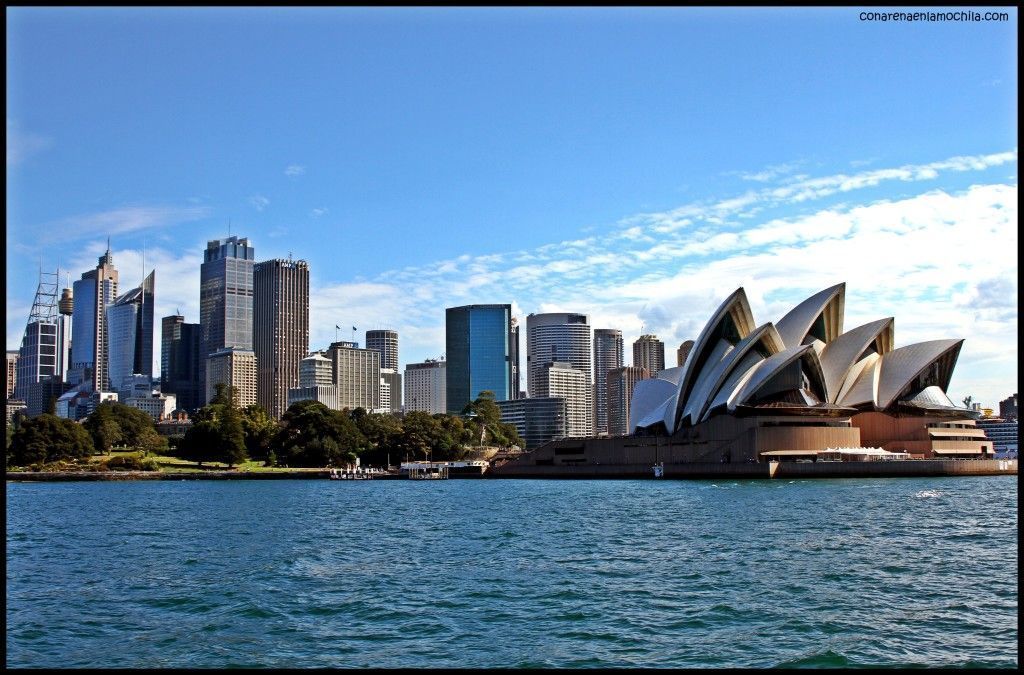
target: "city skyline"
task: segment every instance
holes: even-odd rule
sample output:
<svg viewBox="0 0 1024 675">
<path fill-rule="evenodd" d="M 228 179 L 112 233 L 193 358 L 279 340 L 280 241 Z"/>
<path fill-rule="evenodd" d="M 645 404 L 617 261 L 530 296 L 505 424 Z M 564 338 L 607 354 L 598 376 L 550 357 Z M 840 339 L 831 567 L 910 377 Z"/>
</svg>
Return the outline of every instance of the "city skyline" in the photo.
<svg viewBox="0 0 1024 675">
<path fill-rule="evenodd" d="M 808 293 L 847 280 L 850 326 L 882 316 L 897 316 L 897 346 L 944 337 L 966 338 L 948 394 L 958 404 L 967 394 L 989 408 L 1017 389 L 1017 266 L 1016 9 L 1009 23 L 883 25 L 857 22 L 854 9 L 594 10 L 495 9 L 117 10 L 9 8 L 7 349 L 20 347 L 36 281 L 35 268 L 68 270 L 76 280 L 105 252 L 107 235 L 125 287 L 136 286 L 145 268 L 161 273 L 154 317 L 182 313 L 189 324 L 199 322 L 199 269 L 206 241 L 233 235 L 251 240 L 258 262 L 293 255 L 310 263 L 310 350 L 327 348 L 336 325 L 396 329 L 402 340 L 401 366 L 439 356 L 445 349 L 445 308 L 474 304 L 510 304 L 521 326 L 529 313 L 569 312 L 590 315 L 590 327 L 620 329 L 627 345 L 644 333 L 656 333 L 670 351 L 697 333 L 717 299 L 743 285 L 755 315 L 774 322 Z M 229 27 L 218 50 L 250 56 L 220 59 L 188 31 Z M 806 45 L 807 50 L 771 51 L 776 42 Z M 933 48 L 956 41 L 955 54 Z M 275 99 L 302 102 L 302 112 Z M 857 68 L 835 65 L 848 57 Z"/>
</svg>

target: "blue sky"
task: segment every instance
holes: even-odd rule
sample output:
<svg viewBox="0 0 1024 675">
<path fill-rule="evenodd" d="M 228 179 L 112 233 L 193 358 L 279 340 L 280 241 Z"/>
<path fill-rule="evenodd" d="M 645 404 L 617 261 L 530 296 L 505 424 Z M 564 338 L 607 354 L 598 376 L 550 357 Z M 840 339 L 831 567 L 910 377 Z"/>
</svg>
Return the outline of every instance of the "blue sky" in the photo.
<svg viewBox="0 0 1024 675">
<path fill-rule="evenodd" d="M 949 394 L 956 401 L 969 394 L 989 406 L 1017 390 L 1017 9 L 1007 22 L 888 23 L 859 21 L 860 9 L 362 8 L 7 8 L 7 347 L 19 346 L 40 268 L 70 270 L 74 280 L 94 264 L 109 235 L 124 288 L 142 279 L 141 252 L 156 271 L 158 317 L 180 308 L 188 321 L 198 321 L 198 268 L 206 241 L 231 233 L 250 237 L 259 260 L 292 255 L 311 263 L 311 347 L 323 348 L 341 327 L 398 329 L 402 365 L 444 353 L 444 307 L 509 301 L 522 321 L 530 311 L 582 311 L 593 326 L 622 328 L 628 344 L 644 330 L 665 340 L 669 366 L 680 341 L 694 338 L 715 307 L 736 287 L 745 287 L 757 322 L 775 321 L 800 300 L 836 282 L 847 281 L 846 328 L 894 315 L 897 346 L 928 339 L 966 337 Z"/>
</svg>

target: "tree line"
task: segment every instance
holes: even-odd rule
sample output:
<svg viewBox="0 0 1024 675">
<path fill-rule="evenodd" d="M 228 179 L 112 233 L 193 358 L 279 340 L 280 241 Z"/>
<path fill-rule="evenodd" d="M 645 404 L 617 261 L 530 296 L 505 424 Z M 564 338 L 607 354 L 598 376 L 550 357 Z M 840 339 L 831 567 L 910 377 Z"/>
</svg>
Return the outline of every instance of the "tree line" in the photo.
<svg viewBox="0 0 1024 675">
<path fill-rule="evenodd" d="M 382 466 L 389 462 L 430 459 L 437 461 L 461 459 L 475 446 L 525 446 L 514 426 L 502 422 L 493 392 L 484 391 L 463 409 L 463 416 L 414 412 L 399 415 L 371 413 L 362 408 L 335 411 L 316 401 L 301 401 L 290 406 L 280 421 L 275 421 L 260 405 L 238 406 L 236 389 L 219 383 L 213 399 L 192 416 L 192 427 L 183 436 L 166 438 L 158 434 L 152 418 L 140 410 L 115 402 L 103 402 L 82 424 L 47 414 L 31 419 L 20 418 L 7 428 L 7 466 L 27 466 L 83 458 L 96 454 L 109 454 L 114 447 L 139 451 L 142 456 L 160 454 L 173 456 L 198 463 L 223 462 L 231 468 L 248 460 L 262 461 L 266 466 L 310 467 L 347 466 L 359 460 L 362 465 Z"/>
</svg>

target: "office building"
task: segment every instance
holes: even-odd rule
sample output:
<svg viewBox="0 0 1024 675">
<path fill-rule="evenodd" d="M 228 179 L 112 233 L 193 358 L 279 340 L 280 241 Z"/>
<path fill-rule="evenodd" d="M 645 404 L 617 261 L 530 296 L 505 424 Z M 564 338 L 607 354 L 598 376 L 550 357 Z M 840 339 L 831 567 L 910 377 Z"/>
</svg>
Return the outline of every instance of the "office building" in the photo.
<svg viewBox="0 0 1024 675">
<path fill-rule="evenodd" d="M 322 403 L 332 410 L 341 410 L 337 386 L 334 382 L 333 367 L 332 360 L 326 357 L 320 352 L 313 352 L 301 361 L 299 367 L 299 387 L 288 388 L 288 407 L 297 402 L 307 400 L 314 400 Z"/>
<path fill-rule="evenodd" d="M 156 422 L 170 418 L 178 406 L 175 395 L 171 394 L 163 394 L 157 390 L 146 396 L 133 396 L 123 400 L 124 404 L 137 409 L 141 410 L 149 415 Z"/>
<path fill-rule="evenodd" d="M 14 393 L 17 380 L 17 364 L 19 352 L 15 350 L 8 350 L 6 353 L 6 398 L 10 399 L 14 398 Z"/>
<path fill-rule="evenodd" d="M 492 391 L 496 401 L 514 399 L 518 389 L 516 382 L 518 374 L 518 351 L 514 346 L 518 333 L 513 324 L 510 304 L 477 304 L 446 309 L 446 407 L 448 412 L 458 414 L 483 391 Z"/>
<path fill-rule="evenodd" d="M 242 408 L 256 404 L 256 357 L 254 351 L 235 348 L 225 348 L 211 354 L 206 360 L 205 380 L 206 384 L 206 401 L 209 402 L 216 394 L 216 384 L 221 383 L 234 387 L 236 391 L 236 404 Z"/>
<path fill-rule="evenodd" d="M 379 330 L 368 330 L 365 335 L 366 341 L 366 348 L 377 350 L 381 355 L 381 368 L 398 371 L 399 367 L 398 335 L 397 331 L 388 329 L 381 329 Z"/>
<path fill-rule="evenodd" d="M 646 334 L 640 336 L 633 344 L 633 366 L 645 368 L 654 376 L 659 372 L 665 369 L 665 360 L 664 343 L 654 335 Z"/>
<path fill-rule="evenodd" d="M 624 362 L 624 344 L 621 329 L 594 329 L 594 404 L 595 434 L 602 434 L 609 433 L 608 424 L 608 373 L 612 370 L 623 367 Z"/>
<path fill-rule="evenodd" d="M 446 361 L 429 359 L 425 362 L 407 364 L 405 371 L 405 379 L 404 404 L 406 412 L 418 411 L 436 414 L 446 412 Z"/>
<path fill-rule="evenodd" d="M 398 413 L 402 411 L 402 391 L 403 385 L 401 373 L 393 369 L 381 367 L 381 400 L 380 405 L 383 412 Z M 387 392 L 385 401 L 385 391 Z"/>
<path fill-rule="evenodd" d="M 73 294 L 71 366 L 66 379 L 74 385 L 89 381 L 92 391 L 111 391 L 107 370 L 108 364 L 107 307 L 115 302 L 118 294 L 118 272 L 114 266 L 108 240 L 106 253 L 99 257 L 97 267 L 85 273 L 73 285 Z"/>
<path fill-rule="evenodd" d="M 27 401 L 29 416 L 39 415 L 38 406 L 33 406 L 34 399 L 31 390 L 32 385 L 55 377 L 62 382 L 59 370 L 59 356 L 67 346 L 62 342 L 57 296 L 57 281 L 59 273 L 48 273 L 40 271 L 37 289 L 16 361 L 15 398 Z"/>
<path fill-rule="evenodd" d="M 687 340 L 681 343 L 677 351 L 677 367 L 683 366 L 688 355 L 694 344 L 694 340 Z"/>
<path fill-rule="evenodd" d="M 501 421 L 514 426 L 525 445 L 524 449 L 531 450 L 549 441 L 567 437 L 565 398 L 559 397 L 527 397 L 512 400 L 497 402 L 501 415 Z"/>
<path fill-rule="evenodd" d="M 253 271 L 253 348 L 257 361 L 257 403 L 264 408 L 273 419 L 280 419 L 287 407 L 287 390 L 299 386 L 299 366 L 309 347 L 309 267 L 305 260 L 275 259 L 255 264 Z"/>
<path fill-rule="evenodd" d="M 204 360 L 213 353 L 232 348 L 243 351 L 251 351 L 253 338 L 253 292 L 254 248 L 249 245 L 248 239 L 231 236 L 225 239 L 208 241 L 200 271 L 200 353 Z M 203 388 L 208 394 L 213 390 L 205 384 Z"/>
<path fill-rule="evenodd" d="M 177 404 L 180 409 L 193 413 L 205 404 L 205 391 L 203 387 L 205 364 L 205 359 L 200 357 L 200 324 L 185 323 L 183 315 L 173 315 L 162 318 L 160 387 L 163 393 L 175 395 Z"/>
<path fill-rule="evenodd" d="M 341 341 L 330 344 L 327 355 L 332 363 L 334 382 L 338 389 L 339 405 L 342 409 L 347 408 L 351 410 L 360 407 L 370 412 L 380 409 L 381 378 L 380 367 L 380 353 L 376 350 L 357 348 L 353 342 Z"/>
<path fill-rule="evenodd" d="M 629 433 L 630 402 L 637 382 L 649 378 L 651 373 L 645 368 L 629 367 L 622 367 L 611 370 L 608 374 L 606 385 L 606 398 L 608 402 L 608 435 L 624 435 Z"/>
<path fill-rule="evenodd" d="M 35 417 L 44 413 L 56 411 L 56 401 L 72 386 L 62 381 L 58 375 L 44 376 L 39 380 L 28 385 L 28 394 L 26 400 L 26 414 L 30 417 Z"/>
<path fill-rule="evenodd" d="M 1018 420 L 1018 408 L 1017 395 L 1015 392 L 1013 395 L 999 402 L 999 417 L 1005 420 Z"/>
<path fill-rule="evenodd" d="M 144 376 L 151 381 L 153 373 L 153 319 L 155 292 L 155 269 L 143 281 L 141 285 L 121 295 L 106 309 L 108 370 L 109 387 L 111 391 L 120 391 L 126 378 L 136 375 Z"/>
<path fill-rule="evenodd" d="M 530 370 L 535 383 L 536 398 L 559 397 L 565 400 L 566 435 L 573 437 L 593 436 L 593 416 L 592 387 L 588 373 L 573 367 L 571 363 L 555 361 L 544 364 L 539 371 Z"/>
</svg>

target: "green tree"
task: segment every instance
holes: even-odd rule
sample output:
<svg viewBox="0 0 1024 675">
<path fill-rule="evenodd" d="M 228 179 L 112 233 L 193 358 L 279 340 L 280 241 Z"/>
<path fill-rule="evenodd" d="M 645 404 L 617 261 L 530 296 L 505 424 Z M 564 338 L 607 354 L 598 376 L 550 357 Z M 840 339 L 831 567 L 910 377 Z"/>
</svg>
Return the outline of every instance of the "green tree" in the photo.
<svg viewBox="0 0 1024 675">
<path fill-rule="evenodd" d="M 22 422 L 12 437 L 10 463 L 16 466 L 23 466 L 66 459 L 76 459 L 89 456 L 93 450 L 93 442 L 88 432 L 76 422 L 47 414 L 43 414 L 33 419 L 27 419 Z"/>
<path fill-rule="evenodd" d="M 365 451 L 369 443 L 347 413 L 335 411 L 316 401 L 301 401 L 292 405 L 281 419 L 281 427 L 274 442 L 279 459 L 290 466 L 321 466 L 330 465 L 339 466 L 353 461 L 350 456 Z"/>
<path fill-rule="evenodd" d="M 403 429 L 403 422 L 395 416 L 390 414 L 365 414 L 357 418 L 353 411 L 353 420 L 360 431 L 366 439 L 367 446 L 360 456 L 363 462 L 368 465 L 383 465 L 388 459 L 389 452 L 394 448 L 396 448 Z"/>
<path fill-rule="evenodd" d="M 221 460 L 228 464 L 229 468 L 244 461 L 246 457 L 246 451 L 245 438 L 242 423 L 242 416 L 238 408 L 233 404 L 224 405 L 218 428 L 220 439 L 220 446 Z"/>
<path fill-rule="evenodd" d="M 220 460 L 220 433 L 217 424 L 209 420 L 203 420 L 192 425 L 178 444 L 177 456 L 195 462 L 201 467 L 204 462 Z"/>
<path fill-rule="evenodd" d="M 266 460 L 271 445 L 278 430 L 278 424 L 261 406 L 251 405 L 242 410 L 242 425 L 245 441 L 246 450 L 249 457 L 256 460 Z"/>
<path fill-rule="evenodd" d="M 91 435 L 95 451 L 101 454 L 110 454 L 113 446 L 122 441 L 122 434 L 121 427 L 116 418 L 112 406 L 107 403 L 102 403 L 83 421 L 83 427 Z"/>
</svg>

